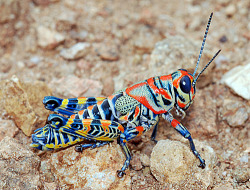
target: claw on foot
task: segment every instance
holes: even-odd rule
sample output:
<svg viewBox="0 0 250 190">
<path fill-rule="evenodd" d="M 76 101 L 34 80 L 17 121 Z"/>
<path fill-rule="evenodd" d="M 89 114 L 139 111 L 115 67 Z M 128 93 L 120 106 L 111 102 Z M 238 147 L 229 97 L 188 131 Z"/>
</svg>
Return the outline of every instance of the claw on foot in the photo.
<svg viewBox="0 0 250 190">
<path fill-rule="evenodd" d="M 203 170 L 206 166 L 205 161 L 204 159 L 203 162 L 202 161 L 198 167 L 201 167 Z"/>
<path fill-rule="evenodd" d="M 125 172 L 121 170 L 117 170 L 117 175 L 120 179 L 121 178 L 125 175 L 127 174 Z"/>
<path fill-rule="evenodd" d="M 78 145 L 75 146 L 75 151 L 78 152 L 82 152 L 83 150 L 82 146 Z"/>
</svg>

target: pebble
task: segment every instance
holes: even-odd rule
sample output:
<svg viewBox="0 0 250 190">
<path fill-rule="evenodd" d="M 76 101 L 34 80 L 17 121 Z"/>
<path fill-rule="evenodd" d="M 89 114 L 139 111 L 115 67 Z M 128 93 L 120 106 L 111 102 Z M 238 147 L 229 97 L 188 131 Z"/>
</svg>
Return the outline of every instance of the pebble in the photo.
<svg viewBox="0 0 250 190">
<path fill-rule="evenodd" d="M 86 42 L 80 42 L 67 49 L 65 49 L 61 50 L 60 54 L 64 59 L 71 60 L 75 60 L 83 57 L 88 54 L 90 50 L 91 44 Z"/>
<path fill-rule="evenodd" d="M 228 124 L 232 127 L 236 127 L 243 126 L 244 124 L 247 120 L 249 116 L 248 117 L 248 113 L 247 109 L 244 104 L 239 101 L 228 99 L 224 99 L 223 104 L 223 106 L 221 106 L 220 111 L 221 115 L 223 120 L 226 120 Z"/>
<path fill-rule="evenodd" d="M 225 12 L 225 14 L 229 17 L 233 16 L 236 12 L 236 8 L 234 4 L 230 4 L 226 7 Z"/>
<path fill-rule="evenodd" d="M 60 45 L 60 44 L 64 42 L 65 38 L 65 36 L 59 33 L 44 26 L 41 25 L 37 27 L 37 34 L 38 40 L 37 42 L 38 46 L 39 46 L 47 50 L 50 50 L 55 48 Z"/>
<path fill-rule="evenodd" d="M 101 59 L 105 61 L 115 61 L 119 60 L 120 56 L 119 58 L 119 52 L 117 47 L 102 46 L 102 47 L 97 50 L 97 52 Z"/>
<path fill-rule="evenodd" d="M 250 63 L 249 63 L 246 65 L 238 66 L 232 69 L 225 74 L 224 75 L 221 80 L 221 83 L 225 84 L 230 88 L 237 94 L 247 100 L 250 100 Z"/>
</svg>

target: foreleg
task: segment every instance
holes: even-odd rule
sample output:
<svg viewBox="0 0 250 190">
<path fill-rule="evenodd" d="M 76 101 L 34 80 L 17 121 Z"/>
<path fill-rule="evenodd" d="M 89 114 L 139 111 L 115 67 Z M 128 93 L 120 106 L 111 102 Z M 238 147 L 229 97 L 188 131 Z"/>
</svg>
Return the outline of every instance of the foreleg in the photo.
<svg viewBox="0 0 250 190">
<path fill-rule="evenodd" d="M 171 126 L 175 128 L 183 137 L 189 140 L 190 146 L 191 149 L 194 155 L 200 160 L 200 164 L 199 167 L 204 168 L 205 168 L 206 164 L 205 166 L 205 160 L 201 158 L 200 154 L 198 152 L 195 147 L 194 142 L 193 144 L 193 140 L 189 131 L 179 122 L 175 119 L 173 117 L 170 113 L 165 113 L 167 114 L 163 114 L 163 118 L 167 120 L 169 123 L 170 121 Z"/>
</svg>

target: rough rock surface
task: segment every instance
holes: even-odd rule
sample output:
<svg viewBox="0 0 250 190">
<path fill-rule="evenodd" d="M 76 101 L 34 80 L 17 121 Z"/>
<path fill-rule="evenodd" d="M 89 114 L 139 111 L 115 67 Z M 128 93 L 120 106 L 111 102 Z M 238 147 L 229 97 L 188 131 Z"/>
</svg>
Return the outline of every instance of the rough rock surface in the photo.
<svg viewBox="0 0 250 190">
<path fill-rule="evenodd" d="M 167 73 L 170 74 L 174 72 L 178 69 L 185 69 L 192 73 L 194 71 L 198 57 L 200 48 L 200 44 L 197 44 L 190 40 L 186 39 L 182 36 L 170 36 L 162 41 L 156 43 L 154 50 L 152 51 L 150 64 L 149 67 L 150 71 L 159 75 L 163 75 Z M 207 85 L 207 84 L 211 82 L 211 72 L 212 67 L 208 67 L 208 68 L 199 79 L 199 81 L 197 84 L 198 87 L 203 87 Z M 214 55 L 210 52 L 207 46 L 205 51 L 202 56 L 202 62 L 199 66 L 197 73 L 204 67 L 204 62 L 208 62 L 212 57 Z"/>
<path fill-rule="evenodd" d="M 206 136 L 209 137 L 214 136 L 218 133 L 218 129 L 216 121 L 217 117 L 216 104 L 212 97 L 203 91 L 201 90 L 197 90 L 196 97 L 195 95 L 194 103 L 192 104 L 190 109 L 186 112 L 187 114 L 185 118 L 181 121 L 188 129 L 194 138 L 202 136 Z"/>
<path fill-rule="evenodd" d="M 90 47 L 91 47 L 90 43 L 85 43 L 82 42 L 78 43 L 74 45 L 68 49 L 65 49 L 61 50 L 60 54 L 64 59 L 73 60 L 81 58 L 85 56 L 90 51 Z"/>
<path fill-rule="evenodd" d="M 46 118 L 48 112 L 43 107 L 42 101 L 43 97 L 51 93 L 47 86 L 42 82 L 27 83 L 21 82 L 15 75 L 9 80 L 1 81 L 0 84 L 1 88 L 0 89 L 0 101 L 3 109 L 1 110 L 2 114 L 11 117 L 15 122 L 18 127 L 29 137 L 37 125 L 43 123 Z"/>
<path fill-rule="evenodd" d="M 248 65 L 238 66 L 236 67 L 231 70 L 225 74 L 221 80 L 221 82 L 225 84 L 232 89 L 235 93 L 244 98 L 248 100 L 250 100 L 250 63 L 246 64 Z"/>
<path fill-rule="evenodd" d="M 246 180 L 245 169 L 249 168 L 250 134 L 249 100 L 235 94 L 233 90 L 225 84 L 220 82 L 223 75 L 237 66 L 244 66 L 250 63 L 249 32 L 249 1 L 229 0 L 219 0 L 215 3 L 194 0 L 184 1 L 168 0 L 167 2 L 160 0 L 127 1 L 119 0 L 112 1 L 86 0 L 82 1 L 66 0 L 32 0 L 28 1 L 10 0 L 0 0 L 0 81 L 10 80 L 14 74 L 22 81 L 31 81 L 34 94 L 49 95 L 43 88 L 37 88 L 34 81 L 42 81 L 47 85 L 54 81 L 58 81 L 63 78 L 68 79 L 51 86 L 53 96 L 65 98 L 75 97 L 79 94 L 83 94 L 88 85 L 99 89 L 90 91 L 89 96 L 107 96 L 136 82 L 144 80 L 152 76 L 157 76 L 170 73 L 180 68 L 186 69 L 192 73 L 196 63 L 209 15 L 214 11 L 198 73 L 219 48 L 222 51 L 201 77 L 198 82 L 196 97 L 183 120 L 174 115 L 192 134 L 194 138 L 206 143 L 213 148 L 218 157 L 213 172 L 214 177 L 213 182 L 207 189 L 235 189 L 244 190 L 250 188 L 250 181 L 242 182 Z M 196 181 L 193 186 L 186 185 L 189 181 L 166 185 L 161 183 L 152 175 L 149 165 L 150 156 L 155 143 L 150 141 L 151 130 L 139 138 L 128 143 L 134 162 L 130 167 L 131 189 L 202 189 Z M 23 100 L 20 95 L 23 91 L 10 91 L 12 96 L 0 95 L 0 118 L 4 120 L 12 120 L 18 125 L 17 120 L 5 110 L 5 102 L 18 97 L 14 107 L 10 105 L 10 110 L 27 120 L 25 124 L 30 127 L 42 127 L 46 121 L 47 112 L 41 102 L 43 97 L 32 96 Z M 73 189 L 70 185 L 59 186 L 51 172 L 50 157 L 53 153 L 39 153 L 42 160 L 40 170 L 42 189 Z M 80 42 L 91 44 L 91 49 L 81 60 L 67 60 L 60 56 L 60 51 L 71 47 Z M 167 122 L 161 119 L 159 125 L 157 136 L 157 140 L 166 139 L 175 140 L 183 139 Z M 24 146 L 30 144 L 31 139 L 20 130 L 14 137 Z M 27 119 L 33 112 L 42 123 L 33 125 L 33 120 Z M 102 90 L 97 85 L 85 81 L 83 86 L 77 83 L 83 79 L 87 79 L 103 85 Z M 228 100 L 235 101 L 241 109 L 231 107 L 224 103 Z M 38 36 L 38 25 L 49 30 L 49 34 L 41 32 Z M 56 33 L 62 35 L 64 40 L 58 42 L 54 41 Z M 38 117 L 38 108 L 45 113 L 45 117 Z M 44 37 L 46 42 L 44 48 L 38 45 Z M 248 120 L 239 116 L 247 115 L 241 111 L 248 110 Z M 228 124 L 229 119 L 234 123 L 238 127 L 233 127 Z M 27 101 L 32 97 L 40 104 Z M 237 117 L 241 119 L 242 125 L 238 125 Z M 0 88 L 1 93 L 8 85 Z M 158 42 L 163 45 L 154 46 Z"/>
<path fill-rule="evenodd" d="M 61 34 L 55 31 L 44 26 L 38 26 L 37 29 L 37 34 L 38 42 L 37 40 L 38 46 L 39 46 L 43 48 L 48 50 L 56 48 L 59 45 L 65 40 L 65 37 Z"/>
<path fill-rule="evenodd" d="M 0 189 L 38 189 L 41 187 L 40 176 L 39 177 L 40 158 L 33 153 L 24 146 L 12 138 L 6 136 L 0 143 L 0 148 L 1 146 L 0 153 Z"/>
<path fill-rule="evenodd" d="M 12 137 L 13 139 L 14 135 L 18 132 L 18 129 L 15 124 L 12 120 L 1 120 L 0 118 L 0 141 L 5 137 L 7 137 L 5 136 Z"/>
<path fill-rule="evenodd" d="M 250 110 L 249 108 L 247 109 L 247 107 L 239 101 L 227 99 L 225 99 L 223 103 L 223 105 L 220 109 L 220 113 L 223 120 L 226 120 L 228 124 L 232 127 L 237 127 L 244 126 L 245 123 L 248 119 Z M 248 110 L 249 109 L 249 112 Z"/>
<path fill-rule="evenodd" d="M 99 95 L 100 96 L 102 89 L 102 84 L 98 81 L 93 80 L 89 79 L 85 79 L 79 78 L 75 76 L 71 75 L 55 80 L 51 81 L 51 82 L 49 85 L 49 87 L 55 91 L 58 95 L 68 97 L 68 98 L 72 97 L 89 96 L 95 96 Z"/>
<path fill-rule="evenodd" d="M 52 154 L 50 159 L 51 169 L 56 179 L 61 187 L 66 186 L 72 189 L 124 189 L 130 189 L 131 187 L 130 171 L 126 170 L 126 175 L 122 178 L 117 178 L 117 172 L 122 166 L 125 160 L 125 156 L 122 151 L 119 145 L 115 143 L 110 144 L 112 145 L 106 145 L 102 147 L 94 149 L 87 149 L 80 153 L 75 151 L 73 147 L 63 150 L 57 152 Z"/>
<path fill-rule="evenodd" d="M 215 164 L 216 160 L 216 156 L 214 150 L 210 147 L 198 141 L 195 141 L 196 148 L 200 153 L 202 157 L 206 160 L 206 168 L 204 169 L 198 168 L 199 162 L 190 150 L 189 146 L 180 142 L 176 141 L 166 140 L 160 140 L 154 148 L 151 155 L 150 166 L 152 174 L 154 175 L 156 179 L 163 183 L 170 184 L 176 184 L 176 185 L 184 183 L 191 188 L 192 184 L 196 183 L 197 187 L 203 188 L 207 188 L 209 186 L 213 184 L 213 168 Z"/>
</svg>

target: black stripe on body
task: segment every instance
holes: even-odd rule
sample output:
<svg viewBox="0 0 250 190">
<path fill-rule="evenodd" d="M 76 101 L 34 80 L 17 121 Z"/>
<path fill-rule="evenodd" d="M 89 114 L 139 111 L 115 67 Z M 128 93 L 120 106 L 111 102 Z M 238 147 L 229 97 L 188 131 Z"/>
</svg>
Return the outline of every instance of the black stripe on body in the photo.
<svg viewBox="0 0 250 190">
<path fill-rule="evenodd" d="M 64 143 L 66 144 L 70 142 L 68 135 L 65 133 L 61 133 L 64 139 Z"/>
<path fill-rule="evenodd" d="M 101 114 L 100 116 L 100 112 L 97 105 L 94 105 L 92 111 L 94 118 L 95 119 L 102 119 Z"/>
<path fill-rule="evenodd" d="M 158 101 L 155 96 L 156 96 L 156 95 L 151 87 L 147 84 L 146 85 L 146 86 L 148 90 L 151 94 L 152 99 L 153 97 L 154 102 L 157 106 L 158 107 L 162 107 L 160 106 L 159 106 Z"/>
<path fill-rule="evenodd" d="M 109 120 L 111 119 L 112 111 L 111 111 L 109 103 L 107 99 L 105 99 L 101 105 L 102 110 L 105 116 L 106 117 L 102 119 Z"/>
</svg>

